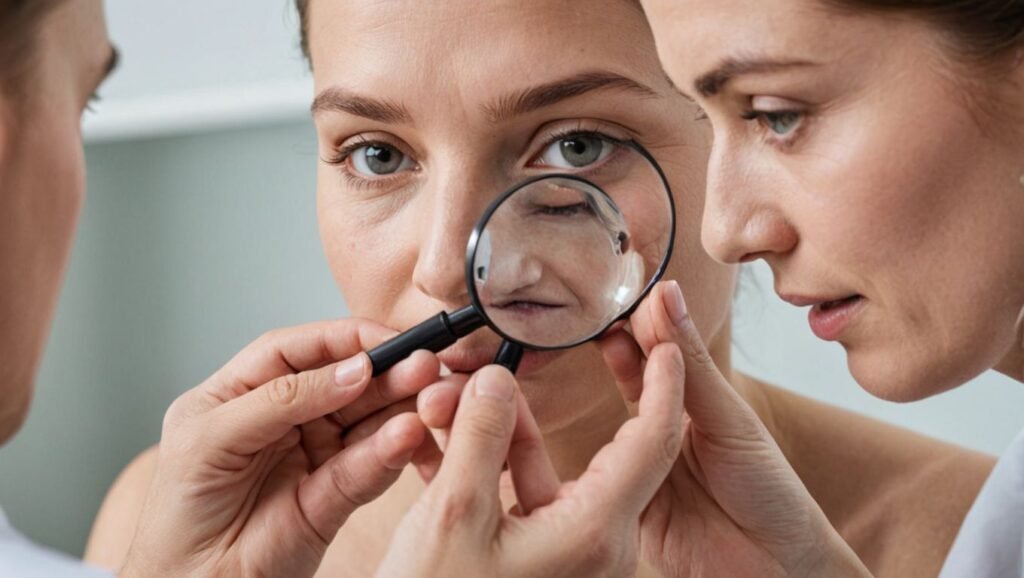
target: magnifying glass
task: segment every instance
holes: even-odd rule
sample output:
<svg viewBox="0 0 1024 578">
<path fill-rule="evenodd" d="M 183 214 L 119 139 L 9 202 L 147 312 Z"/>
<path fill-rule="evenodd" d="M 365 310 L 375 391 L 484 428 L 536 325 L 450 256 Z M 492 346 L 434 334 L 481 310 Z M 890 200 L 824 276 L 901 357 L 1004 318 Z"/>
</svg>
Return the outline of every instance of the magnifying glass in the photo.
<svg viewBox="0 0 1024 578">
<path fill-rule="evenodd" d="M 629 316 L 664 273 L 672 252 L 676 225 L 673 195 L 661 168 L 644 148 L 633 141 L 608 141 L 612 150 L 605 158 L 576 173 L 543 174 L 523 180 L 502 194 L 489 206 L 471 233 L 466 254 L 466 281 L 471 304 L 453 312 L 442 312 L 368 352 L 375 377 L 418 350 L 441 351 L 486 325 L 503 339 L 494 361 L 515 372 L 525 350 L 539 351 L 572 348 L 600 336 L 614 323 Z"/>
</svg>

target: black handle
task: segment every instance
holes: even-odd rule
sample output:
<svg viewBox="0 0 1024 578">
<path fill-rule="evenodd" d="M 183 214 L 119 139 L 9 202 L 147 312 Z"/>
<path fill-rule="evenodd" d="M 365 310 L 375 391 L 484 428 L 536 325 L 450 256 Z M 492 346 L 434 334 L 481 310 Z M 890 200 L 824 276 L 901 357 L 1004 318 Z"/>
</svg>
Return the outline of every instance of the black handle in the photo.
<svg viewBox="0 0 1024 578">
<path fill-rule="evenodd" d="M 507 340 L 503 340 L 501 345 L 497 353 L 493 363 L 507 368 L 511 373 L 515 374 L 521 361 L 524 351 L 523 345 Z"/>
<path fill-rule="evenodd" d="M 377 376 L 386 371 L 418 350 L 426 350 L 436 353 L 446 349 L 460 338 L 469 334 L 484 325 L 484 319 L 472 305 L 471 305 L 450 314 L 443 312 L 402 333 L 368 352 L 373 368 L 373 376 Z"/>
</svg>

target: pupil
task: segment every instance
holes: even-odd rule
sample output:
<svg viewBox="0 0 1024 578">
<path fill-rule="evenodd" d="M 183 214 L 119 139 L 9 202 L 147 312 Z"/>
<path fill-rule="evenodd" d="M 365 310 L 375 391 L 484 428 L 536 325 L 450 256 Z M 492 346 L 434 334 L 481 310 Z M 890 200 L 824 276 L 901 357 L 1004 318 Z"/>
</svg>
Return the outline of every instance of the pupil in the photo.
<svg viewBox="0 0 1024 578">
<path fill-rule="evenodd" d="M 366 149 L 366 157 L 369 168 L 378 174 L 389 174 L 396 171 L 400 162 L 400 158 L 391 148 L 372 146 Z"/>
<path fill-rule="evenodd" d="M 562 140 L 562 148 L 563 156 L 568 163 L 575 167 L 582 167 L 591 164 L 597 160 L 601 152 L 601 144 L 597 138 L 581 136 L 568 139 Z"/>
</svg>

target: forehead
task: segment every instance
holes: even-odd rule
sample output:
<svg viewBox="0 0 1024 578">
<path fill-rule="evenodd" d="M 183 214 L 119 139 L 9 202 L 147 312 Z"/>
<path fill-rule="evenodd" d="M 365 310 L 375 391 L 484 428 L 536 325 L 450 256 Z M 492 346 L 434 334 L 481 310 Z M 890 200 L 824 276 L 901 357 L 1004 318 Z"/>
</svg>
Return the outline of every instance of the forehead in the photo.
<svg viewBox="0 0 1024 578">
<path fill-rule="evenodd" d="M 872 44 L 872 38 L 878 33 L 876 19 L 839 10 L 820 0 L 759 0 L 755 3 L 744 0 L 648 0 L 644 3 L 656 17 L 654 21 L 659 37 L 676 61 L 684 66 L 688 75 L 698 75 L 719 64 L 724 59 L 738 59 L 784 56 L 816 61 L 829 60 L 847 56 Z M 689 90 L 693 87 L 679 87 Z"/>
<path fill-rule="evenodd" d="M 457 94 L 461 100 L 475 99 L 586 70 L 600 69 L 633 76 L 661 74 L 652 39 L 641 9 L 631 0 L 588 0 L 585 7 L 574 1 L 512 0 L 446 0 L 442 2 L 424 2 L 420 0 L 381 0 L 361 3 L 348 0 L 315 0 L 310 11 L 310 47 L 317 90 L 339 84 L 408 99 L 410 94 Z"/>
</svg>

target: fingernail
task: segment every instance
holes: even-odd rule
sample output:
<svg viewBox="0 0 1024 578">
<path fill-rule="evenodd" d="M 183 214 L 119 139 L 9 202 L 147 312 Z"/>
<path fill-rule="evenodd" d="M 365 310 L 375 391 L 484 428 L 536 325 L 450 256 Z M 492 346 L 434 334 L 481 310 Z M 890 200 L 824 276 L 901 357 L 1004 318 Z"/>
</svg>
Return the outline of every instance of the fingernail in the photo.
<svg viewBox="0 0 1024 578">
<path fill-rule="evenodd" d="M 673 280 L 669 282 L 669 287 L 663 294 L 664 305 L 671 319 L 675 325 L 681 326 L 685 320 L 687 315 L 687 308 L 678 282 Z"/>
<path fill-rule="evenodd" d="M 507 378 L 496 376 L 488 376 L 485 374 L 476 378 L 475 383 L 475 391 L 478 396 L 484 396 L 506 401 L 512 400 L 515 392 L 513 383 Z"/>
<path fill-rule="evenodd" d="M 443 363 L 441 363 L 439 373 L 440 377 L 445 377 L 450 376 L 452 375 L 452 371 Z"/>
<path fill-rule="evenodd" d="M 335 374 L 335 382 L 338 387 L 345 389 L 357 386 L 361 384 L 367 372 L 366 355 L 360 354 L 342 362 L 337 366 Z"/>
</svg>

